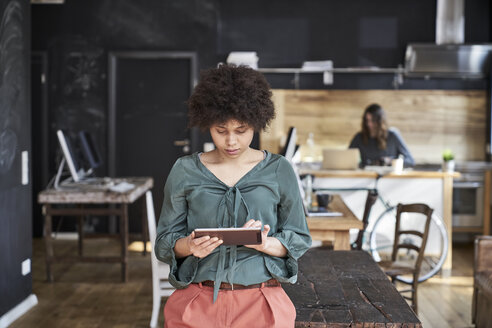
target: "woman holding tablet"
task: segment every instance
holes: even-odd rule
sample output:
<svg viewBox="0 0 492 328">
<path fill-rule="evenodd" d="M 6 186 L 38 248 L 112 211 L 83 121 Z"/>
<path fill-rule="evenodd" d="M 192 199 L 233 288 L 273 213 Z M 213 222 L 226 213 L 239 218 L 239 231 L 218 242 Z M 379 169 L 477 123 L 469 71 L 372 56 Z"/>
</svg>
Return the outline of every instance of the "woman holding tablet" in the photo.
<svg viewBox="0 0 492 328">
<path fill-rule="evenodd" d="M 216 327 L 294 327 L 296 313 L 293 304 L 280 286 L 280 282 L 295 283 L 298 269 L 297 260 L 307 251 L 311 243 L 295 175 L 288 161 L 282 156 L 250 148 L 254 133 L 266 128 L 275 115 L 269 86 L 262 74 L 245 66 L 223 65 L 203 72 L 200 80 L 188 102 L 190 126 L 196 126 L 209 131 L 216 147 L 213 151 L 185 156 L 177 160 L 168 177 L 165 187 L 164 202 L 158 225 L 155 252 L 158 259 L 170 265 L 169 280 L 177 289 L 167 301 L 164 309 L 165 327 L 203 327 L 204 323 L 213 322 Z M 232 227 L 262 227 L 262 244 L 242 245 L 223 245 L 221 240 L 215 237 L 206 236 L 195 238 L 194 230 L 200 228 L 228 228 Z"/>
</svg>

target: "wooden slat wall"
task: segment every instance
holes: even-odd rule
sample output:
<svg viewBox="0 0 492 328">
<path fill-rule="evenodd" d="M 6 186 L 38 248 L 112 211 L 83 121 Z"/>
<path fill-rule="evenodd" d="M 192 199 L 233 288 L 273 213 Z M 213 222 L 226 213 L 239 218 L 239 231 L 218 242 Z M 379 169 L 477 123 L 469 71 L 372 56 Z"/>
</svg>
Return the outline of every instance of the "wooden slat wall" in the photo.
<svg viewBox="0 0 492 328">
<path fill-rule="evenodd" d="M 481 90 L 464 91 L 448 90 L 274 90 L 274 100 L 278 115 L 267 133 L 261 133 L 261 147 L 276 153 L 284 140 L 289 127 L 294 125 L 298 130 L 298 144 L 304 145 L 309 132 L 313 132 L 319 152 L 323 147 L 346 148 L 355 133 L 359 131 L 363 112 L 366 106 L 372 103 L 378 103 L 385 108 L 390 126 L 398 128 L 416 160 L 421 163 L 440 163 L 443 149 L 448 148 L 453 150 L 458 161 L 469 160 L 485 160 L 486 126 L 486 92 Z"/>
</svg>

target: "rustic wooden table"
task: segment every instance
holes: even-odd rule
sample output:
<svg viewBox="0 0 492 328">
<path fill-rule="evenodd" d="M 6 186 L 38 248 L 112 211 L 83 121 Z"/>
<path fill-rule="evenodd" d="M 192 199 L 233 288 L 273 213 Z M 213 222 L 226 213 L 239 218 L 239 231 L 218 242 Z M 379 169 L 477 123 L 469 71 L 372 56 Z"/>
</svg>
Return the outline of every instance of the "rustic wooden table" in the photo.
<svg viewBox="0 0 492 328">
<path fill-rule="evenodd" d="M 318 328 L 327 327 L 396 327 L 421 328 L 422 324 L 409 306 L 368 253 L 361 251 L 333 251 L 322 247 L 310 249 L 300 260 L 299 265 L 298 282 L 293 285 L 283 283 L 283 287 L 295 305 L 297 314 L 295 327 L 314 327 Z"/>
<path fill-rule="evenodd" d="M 343 213 L 343 216 L 325 217 L 308 217 L 307 220 L 308 225 L 312 239 L 316 240 L 320 240 L 324 242 L 332 242 L 334 250 L 350 250 L 350 240 L 349 229 L 363 229 L 363 222 L 357 218 L 347 206 L 339 195 L 334 195 L 333 200 L 329 203 L 328 208 L 334 211 Z"/>
<path fill-rule="evenodd" d="M 47 189 L 39 193 L 38 202 L 43 205 L 43 214 L 45 218 L 44 229 L 44 235 L 46 251 L 46 263 L 47 281 L 53 282 L 53 275 L 51 269 L 51 264 L 60 261 L 101 262 L 121 262 L 121 278 L 123 282 L 128 281 L 127 263 L 128 259 L 128 205 L 133 203 L 153 187 L 153 179 L 145 177 L 137 178 L 114 178 L 111 182 L 115 184 L 126 182 L 133 184 L 133 188 L 123 192 L 116 192 L 100 186 L 93 186 L 87 185 L 82 187 L 59 190 L 53 189 Z M 119 222 L 121 249 L 121 256 L 94 257 L 83 256 L 83 219 L 85 215 L 120 216 Z M 55 256 L 53 248 L 52 233 L 52 216 L 78 216 L 79 252 L 78 256 Z M 144 244 L 144 255 L 146 250 L 145 243 L 148 237 L 146 206 L 143 206 L 142 221 L 142 237 Z M 101 205 L 109 205 L 102 209 Z M 59 207 L 55 205 L 64 205 Z"/>
</svg>

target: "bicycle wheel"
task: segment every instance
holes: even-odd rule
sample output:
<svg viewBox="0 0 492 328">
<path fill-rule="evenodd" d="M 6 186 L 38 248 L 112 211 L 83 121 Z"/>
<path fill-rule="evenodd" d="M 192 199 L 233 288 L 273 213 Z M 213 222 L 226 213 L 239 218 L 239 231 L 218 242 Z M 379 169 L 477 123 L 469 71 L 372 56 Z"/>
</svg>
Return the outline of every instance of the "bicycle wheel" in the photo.
<svg viewBox="0 0 492 328">
<path fill-rule="evenodd" d="M 447 232 L 441 218 L 433 213 L 429 230 L 429 234 L 419 277 L 419 282 L 424 281 L 431 277 L 439 271 L 443 264 L 448 252 L 448 243 Z M 396 217 L 396 207 L 391 207 L 382 213 L 375 222 L 370 233 L 370 251 L 376 262 L 383 260 L 390 260 L 393 249 Z M 425 223 L 425 217 L 414 213 L 402 213 L 402 220 L 401 222 L 403 230 L 418 230 L 422 231 Z M 401 249 L 397 255 L 397 260 L 401 262 L 413 263 L 417 257 L 415 252 Z M 411 235 L 403 235 L 399 238 L 404 238 L 405 243 L 410 243 L 420 247 L 421 238 Z M 410 274 L 403 276 L 398 276 L 397 280 L 407 283 L 413 283 L 413 278 Z M 412 216 L 412 218 L 407 218 L 403 216 Z"/>
</svg>

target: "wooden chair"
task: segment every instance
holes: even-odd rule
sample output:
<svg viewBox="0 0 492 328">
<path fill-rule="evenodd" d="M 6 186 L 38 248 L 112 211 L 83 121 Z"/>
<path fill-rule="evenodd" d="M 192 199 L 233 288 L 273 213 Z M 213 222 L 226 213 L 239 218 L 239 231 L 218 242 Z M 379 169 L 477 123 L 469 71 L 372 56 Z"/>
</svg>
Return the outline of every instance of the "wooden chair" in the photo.
<svg viewBox="0 0 492 328">
<path fill-rule="evenodd" d="M 365 206 L 362 219 L 363 224 L 363 228 L 358 232 L 357 238 L 351 245 L 351 249 L 354 250 L 362 250 L 362 245 L 364 241 L 364 235 L 367 227 L 370 214 L 373 206 L 378 197 L 378 193 L 376 189 L 372 190 L 368 190 L 367 198 L 366 199 Z"/>
<path fill-rule="evenodd" d="M 152 271 L 153 302 L 153 309 L 150 323 L 150 327 L 156 327 L 159 314 L 160 306 L 162 297 L 167 297 L 171 295 L 175 289 L 168 281 L 169 270 L 169 265 L 157 260 L 155 256 L 154 250 L 156 235 L 156 223 L 152 193 L 147 190 L 146 197 L 146 202 L 148 218 L 149 236 L 152 247 L 151 255 Z"/>
<path fill-rule="evenodd" d="M 391 257 L 391 261 L 382 261 L 378 263 L 385 273 L 390 277 L 394 284 L 397 276 L 411 274 L 413 278 L 410 289 L 403 290 L 399 290 L 400 294 L 406 299 L 412 302 L 411 306 L 415 313 L 417 313 L 417 292 L 418 282 L 424 254 L 425 247 L 427 242 L 433 209 L 425 204 L 398 204 L 397 209 L 395 229 L 395 235 L 393 249 Z M 401 230 L 402 213 L 419 213 L 426 216 L 426 218 L 423 232 L 415 230 Z M 412 250 L 417 252 L 417 257 L 413 264 L 399 261 L 397 256 L 400 249 Z M 400 238 L 403 235 L 411 235 L 420 237 L 421 241 L 420 247 L 405 240 L 401 241 Z M 412 296 L 401 294 L 410 292 Z"/>
</svg>

